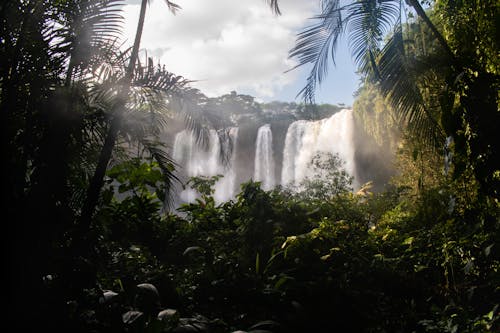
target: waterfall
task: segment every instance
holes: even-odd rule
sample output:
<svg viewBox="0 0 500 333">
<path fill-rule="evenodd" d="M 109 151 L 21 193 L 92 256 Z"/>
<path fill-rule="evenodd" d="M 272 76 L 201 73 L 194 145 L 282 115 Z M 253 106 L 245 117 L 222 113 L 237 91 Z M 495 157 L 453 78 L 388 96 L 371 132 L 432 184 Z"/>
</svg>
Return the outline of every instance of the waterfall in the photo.
<svg viewBox="0 0 500 333">
<path fill-rule="evenodd" d="M 219 170 L 219 174 L 223 175 L 224 177 L 216 183 L 214 197 L 217 203 L 223 202 L 228 200 L 232 198 L 235 194 L 236 184 L 236 173 L 234 169 L 236 153 L 236 149 L 238 140 L 238 128 L 234 127 L 229 130 L 229 137 L 225 139 L 222 143 L 225 153 L 230 155 L 229 162 L 225 165 L 221 163 Z M 218 153 L 216 158 L 220 160 Z"/>
<path fill-rule="evenodd" d="M 174 161 L 180 166 L 181 173 L 187 178 L 197 176 L 205 176 L 209 177 L 219 175 L 225 176 L 216 183 L 215 188 L 214 198 L 219 202 L 225 201 L 234 196 L 236 174 L 233 169 L 238 128 L 230 128 L 228 136 L 223 136 L 222 142 L 216 130 L 209 130 L 207 149 L 203 149 L 196 141 L 194 134 L 188 130 L 184 130 L 176 134 L 174 141 L 172 156 Z M 196 191 L 190 188 L 180 191 L 179 198 L 181 202 L 192 202 L 196 199 L 198 195 Z M 221 149 L 230 156 L 228 163 L 224 163 L 221 159 Z"/>
<path fill-rule="evenodd" d="M 355 176 L 353 133 L 353 119 L 352 110 L 344 109 L 328 118 L 317 121 L 309 121 L 301 120 L 293 122 L 289 127 L 286 135 L 283 159 L 281 185 L 299 185 L 302 180 L 307 176 L 311 176 L 311 171 L 308 166 L 315 154 L 322 152 L 336 154 L 345 162 L 344 167 L 351 176 Z"/>
<path fill-rule="evenodd" d="M 285 139 L 285 143 L 283 155 L 282 173 L 281 182 L 282 185 L 293 184 L 295 183 L 296 175 L 295 160 L 297 156 L 302 149 L 302 138 L 304 135 L 307 122 L 308 121 L 300 120 L 292 123 L 288 128 L 287 133 Z"/>
<path fill-rule="evenodd" d="M 272 145 L 272 134 L 270 124 L 265 124 L 258 129 L 256 143 L 254 178 L 255 181 L 261 181 L 263 190 L 271 190 L 275 185 L 275 178 L 274 161 Z"/>
<path fill-rule="evenodd" d="M 242 142 L 250 135 L 242 129 L 240 140 L 238 127 L 223 131 L 210 130 L 207 144 L 205 149 L 198 145 L 192 132 L 188 130 L 180 131 L 175 137 L 172 157 L 179 166 L 180 178 L 185 182 L 189 177 L 222 175 L 223 176 L 215 185 L 214 199 L 219 203 L 232 199 L 239 185 L 238 181 L 246 181 L 251 178 L 262 183 L 262 188 L 267 191 L 280 184 L 298 186 L 305 177 L 313 177 L 313 171 L 310 165 L 312 158 L 318 153 L 322 152 L 336 154 L 344 161 L 343 167 L 350 175 L 355 177 L 354 148 L 353 137 L 354 123 L 352 111 L 345 109 L 328 118 L 316 121 L 299 120 L 290 124 L 286 132 L 278 132 L 285 138 L 274 133 L 274 140 L 278 142 L 284 142 L 282 165 L 276 165 L 281 171 L 281 179 L 277 178 L 275 172 L 275 163 L 280 160 L 274 156 L 273 145 L 273 135 L 270 124 L 263 125 L 258 128 L 257 133 L 253 132 L 254 142 Z M 184 189 L 179 188 L 176 192 L 178 197 L 177 204 L 185 202 L 192 202 L 198 197 L 198 193 L 190 188 Z M 236 170 L 236 156 L 252 156 L 254 169 L 250 168 L 252 161 L 244 160 L 246 164 L 242 167 L 242 161 L 238 161 L 240 169 Z"/>
</svg>

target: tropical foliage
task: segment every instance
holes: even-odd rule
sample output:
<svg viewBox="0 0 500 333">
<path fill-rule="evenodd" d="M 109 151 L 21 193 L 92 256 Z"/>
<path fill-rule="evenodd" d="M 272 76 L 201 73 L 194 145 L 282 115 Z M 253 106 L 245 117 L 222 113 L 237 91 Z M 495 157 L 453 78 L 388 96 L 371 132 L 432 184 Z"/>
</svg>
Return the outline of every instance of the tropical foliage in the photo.
<svg viewBox="0 0 500 333">
<path fill-rule="evenodd" d="M 173 179 L 173 165 L 155 137 L 165 120 L 164 116 L 182 108 L 174 107 L 192 96 L 192 90 L 187 86 L 188 81 L 152 64 L 152 59 L 142 64 L 133 59 L 134 50 L 124 50 L 119 47 L 122 2 L 114 0 L 90 1 L 9 1 L 1 4 L 2 20 L 2 70 L 1 81 L 2 147 L 6 154 L 3 194 L 7 214 L 6 235 L 15 235 L 5 240 L 10 259 L 9 280 L 23 286 L 12 295 L 12 308 L 18 319 L 23 319 L 17 325 L 31 325 L 31 321 L 23 320 L 24 316 L 31 317 L 43 327 L 46 323 L 56 326 L 56 308 L 64 315 L 67 311 L 58 307 L 64 300 L 91 283 L 93 274 L 81 274 L 82 264 L 92 252 L 92 223 L 88 219 L 92 214 L 92 204 L 98 203 L 101 186 L 94 180 L 104 164 L 104 172 L 109 160 L 120 161 L 128 150 L 122 142 L 148 149 L 148 156 L 156 158 L 163 173 L 163 180 L 168 182 Z M 64 291 L 56 292 L 57 301 L 47 297 L 45 283 L 55 277 L 72 281 Z M 110 140 L 109 134 L 117 119 L 124 119 L 115 133 L 115 140 Z M 43 310 L 28 314 L 25 307 L 27 299 L 33 299 L 32 306 Z M 112 154 L 103 159 L 101 148 Z M 120 139 L 120 149 L 114 149 L 114 141 Z M 93 195 L 89 184 L 93 184 L 98 196 Z M 186 113 L 186 119 L 193 119 L 192 115 Z"/>
<path fill-rule="evenodd" d="M 499 116 L 498 88 L 499 80 L 496 41 L 484 47 L 479 46 L 496 34 L 499 5 L 494 1 L 475 2 L 457 1 L 426 1 L 434 5 L 435 11 L 428 15 L 417 0 L 403 2 L 399 0 L 389 1 L 363 0 L 345 3 L 337 0 L 326 0 L 321 2 L 321 13 L 315 17 L 315 23 L 299 34 L 296 46 L 289 55 L 299 59 L 299 65 L 312 64 L 312 69 L 305 88 L 301 92 L 306 100 L 313 101 L 316 84 L 321 83 L 334 56 L 339 39 L 346 34 L 355 60 L 364 78 L 375 83 L 381 94 L 392 108 L 395 118 L 414 136 L 427 145 L 442 148 L 447 137 L 453 139 L 455 144 L 452 149 L 456 157 L 455 176 L 472 173 L 484 191 L 497 198 L 499 162 L 493 155 L 497 148 L 492 131 Z M 409 11 L 418 15 L 413 19 L 403 15 Z M 485 40 L 477 36 L 479 31 L 484 32 Z M 444 22 L 444 28 L 433 22 Z"/>
<path fill-rule="evenodd" d="M 91 318 L 80 316 L 96 325 L 95 330 L 139 328 L 144 331 L 159 326 L 164 331 L 228 332 L 240 329 L 280 332 L 332 331 L 373 332 L 410 331 L 423 332 L 494 332 L 498 327 L 498 272 L 500 265 L 495 239 L 498 234 L 498 210 L 470 197 L 459 188 L 436 186 L 427 188 L 417 196 L 403 186 L 378 194 L 362 191 L 355 195 L 346 187 L 328 197 L 318 195 L 316 184 L 306 185 L 301 193 L 278 190 L 264 192 L 258 183 L 246 183 L 234 200 L 218 205 L 213 201 L 212 179 L 195 179 L 193 186 L 201 191 L 201 198 L 180 208 L 184 215 L 158 215 L 154 185 L 146 192 L 142 181 L 124 198 L 110 200 L 99 213 L 101 266 L 100 282 L 106 298 Z M 110 173 L 119 188 L 130 189 L 137 179 L 154 179 L 155 165 L 136 164 L 133 171 L 128 163 Z M 140 299 L 144 282 L 151 284 L 156 291 L 147 302 Z M 327 170 L 332 174 L 337 171 L 337 185 L 343 176 L 338 168 Z"/>
</svg>

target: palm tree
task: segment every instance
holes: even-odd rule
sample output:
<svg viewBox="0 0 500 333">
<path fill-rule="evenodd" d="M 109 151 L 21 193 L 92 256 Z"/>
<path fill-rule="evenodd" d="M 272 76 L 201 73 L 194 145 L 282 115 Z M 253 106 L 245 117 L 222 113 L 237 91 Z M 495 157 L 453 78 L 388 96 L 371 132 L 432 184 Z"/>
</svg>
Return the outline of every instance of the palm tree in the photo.
<svg viewBox="0 0 500 333">
<path fill-rule="evenodd" d="M 71 156 L 70 151 L 75 148 L 72 142 L 81 142 L 81 130 L 85 115 L 80 103 L 93 67 L 106 61 L 107 54 L 116 48 L 117 34 L 120 30 L 122 18 L 120 14 L 120 8 L 123 0 L 93 0 L 75 1 L 57 2 L 56 7 L 60 14 L 59 25 L 51 33 L 55 42 L 52 52 L 61 64 L 67 63 L 64 74 L 60 78 L 61 82 L 54 90 L 53 102 L 59 111 L 46 114 L 54 124 L 48 134 L 49 139 L 44 141 L 40 148 L 43 152 L 42 156 L 50 158 L 46 166 L 38 177 L 43 183 L 39 190 L 42 194 L 49 186 L 54 197 L 45 195 L 45 200 L 62 203 L 61 207 L 66 207 L 69 194 L 67 189 Z"/>
<path fill-rule="evenodd" d="M 93 52 L 98 45 L 113 39 L 119 19 L 116 10 L 119 0 L 93 0 L 37 1 L 29 0 L 20 2 L 12 1 L 1 2 L 0 9 L 2 23 L 0 33 L 2 38 L 1 55 L 0 85 L 1 89 L 0 104 L 2 143 L 5 147 L 7 172 L 3 173 L 7 202 L 6 220 L 15 222 L 6 223 L 9 248 L 9 271 L 12 281 L 20 286 L 12 296 L 12 311 L 23 319 L 16 322 L 26 325 L 23 315 L 43 326 L 43 322 L 49 320 L 49 311 L 27 314 L 26 302 L 29 298 L 33 307 L 45 308 L 43 277 L 49 271 L 56 271 L 57 261 L 54 249 L 63 243 L 60 238 L 72 223 L 73 217 L 67 206 L 67 189 L 70 168 L 81 132 L 80 124 L 82 119 L 81 94 L 85 76 L 98 54 Z"/>
<path fill-rule="evenodd" d="M 321 83 L 327 73 L 330 60 L 335 64 L 335 51 L 341 37 L 347 33 L 350 48 L 354 59 L 363 74 L 369 74 L 381 83 L 383 93 L 388 96 L 395 109 L 400 111 L 400 117 L 415 128 L 419 129 L 431 127 L 438 137 L 442 137 L 439 124 L 424 104 L 418 88 L 412 79 L 415 75 L 410 75 L 401 28 L 401 17 L 403 13 L 403 5 L 402 0 L 389 0 L 385 1 L 371 0 L 359 0 L 343 5 L 340 0 L 323 0 L 321 4 L 321 13 L 315 17 L 318 22 L 306 29 L 298 35 L 297 44 L 290 52 L 290 56 L 298 58 L 300 66 L 307 64 L 313 64 L 312 69 L 307 79 L 307 83 L 300 93 L 306 101 L 313 102 L 317 83 Z M 448 55 L 453 58 L 451 50 L 440 33 L 428 18 L 418 1 L 408 1 L 432 32 Z M 392 32 L 391 38 L 383 48 L 384 38 Z M 381 57 L 385 57 L 385 65 L 391 65 L 381 68 L 380 61 Z"/>
<path fill-rule="evenodd" d="M 321 0 L 321 14 L 314 17 L 317 22 L 299 33 L 296 45 L 290 52 L 290 56 L 298 58 L 300 66 L 311 63 L 312 69 L 307 79 L 307 83 L 300 93 L 307 102 L 313 102 L 317 83 L 321 83 L 327 73 L 328 65 L 335 60 L 335 50 L 342 35 L 347 35 L 352 54 L 362 73 L 378 82 L 380 90 L 387 99 L 402 122 L 413 134 L 435 147 L 442 147 L 446 136 L 457 137 L 457 133 L 475 133 L 469 136 L 461 134 L 454 151 L 466 161 L 464 168 L 472 169 L 482 186 L 489 194 L 498 195 L 498 191 L 493 189 L 499 182 L 494 175 L 500 167 L 494 156 L 494 138 L 491 124 L 499 120 L 496 90 L 499 84 L 498 73 L 465 57 L 461 58 L 461 48 L 452 49 L 448 42 L 433 23 L 417 0 L 363 0 L 351 1 L 346 4 L 340 0 Z M 402 17 L 406 5 L 413 9 L 436 43 L 433 53 L 409 54 L 408 41 L 404 36 Z M 479 11 L 471 3 L 450 1 L 443 4 L 445 12 L 466 8 L 469 16 Z M 498 7 L 488 1 L 480 6 L 489 8 L 488 15 L 477 19 L 481 20 L 494 20 L 498 15 Z M 477 39 L 474 29 L 467 29 L 472 41 Z M 447 38 L 457 39 L 452 34 Z"/>
<path fill-rule="evenodd" d="M 174 163 L 170 158 L 159 138 L 162 130 L 166 128 L 168 119 L 180 116 L 184 119 L 186 126 L 198 135 L 199 140 L 203 139 L 204 133 L 200 120 L 202 115 L 197 104 L 204 100 L 198 90 L 189 87 L 191 81 L 166 71 L 164 67 L 154 66 L 150 57 L 146 65 L 136 64 L 135 73 L 129 85 L 129 95 L 125 103 L 120 111 L 121 123 L 120 133 L 117 135 L 115 144 L 121 144 L 137 145 L 149 151 L 150 156 L 156 160 L 162 170 L 167 187 L 171 187 L 171 182 L 177 180 L 174 172 Z M 94 117 L 110 117 L 109 113 L 120 100 L 118 84 L 124 79 L 128 64 L 126 63 L 129 57 L 128 53 L 117 53 L 114 61 L 98 68 L 94 74 L 99 80 L 93 82 L 89 88 L 87 109 L 93 110 Z M 93 145 L 103 146 L 109 130 L 108 122 L 95 127 L 93 131 L 89 131 L 88 136 L 90 144 L 85 145 L 87 150 L 91 151 Z M 86 160 L 88 167 L 83 170 L 85 173 L 96 168 L 92 160 Z M 78 191 L 78 198 L 86 197 Z M 187 103 L 191 103 L 189 107 L 184 107 Z M 113 161 L 112 155 L 109 162 Z"/>
<path fill-rule="evenodd" d="M 59 2 L 41 1 L 27 1 L 20 4 L 9 2 L 2 4 L 1 11 L 10 28 L 2 31 L 6 44 L 2 51 L 3 58 L 0 105 L 2 118 L 2 141 L 11 153 L 8 164 L 10 170 L 5 187 L 10 197 L 25 201 L 44 221 L 56 215 L 67 207 L 67 184 L 71 157 L 81 132 L 83 116 L 80 100 L 82 91 L 90 70 L 95 64 L 103 61 L 103 52 L 110 49 L 120 28 L 120 8 L 122 0 L 68 0 Z M 20 156 L 15 150 L 21 151 Z"/>
<path fill-rule="evenodd" d="M 300 92 L 306 100 L 313 101 L 316 83 L 321 83 L 327 73 L 330 58 L 335 65 L 335 52 L 339 39 L 347 32 L 352 54 L 360 69 L 364 71 L 372 70 L 377 72 L 376 59 L 380 52 L 384 37 L 401 25 L 401 17 L 403 13 L 403 0 L 356 0 L 344 5 L 341 0 L 321 0 L 321 13 L 313 18 L 319 22 L 307 28 L 299 34 L 296 45 L 290 52 L 290 57 L 298 57 L 300 66 L 307 64 L 314 64 L 309 76 L 306 87 Z M 407 0 L 406 2 L 414 8 L 419 17 L 423 20 L 450 58 L 454 59 L 453 53 L 444 38 L 430 20 L 417 0 Z"/>
<path fill-rule="evenodd" d="M 99 194 L 102 187 L 105 173 L 112 154 L 118 134 L 122 126 L 122 118 L 121 111 L 124 107 L 128 96 L 130 92 L 130 87 L 134 74 L 138 57 L 139 49 L 143 31 L 148 0 L 142 0 L 141 3 L 140 13 L 135 38 L 127 68 L 118 93 L 118 102 L 114 106 L 111 111 L 112 118 L 110 122 L 110 126 L 103 145 L 94 174 L 90 182 L 87 192 L 86 199 L 83 206 L 80 219 L 83 228 L 89 228 L 93 213 L 98 202 Z M 165 0 L 168 7 L 174 14 L 180 7 L 169 0 Z"/>
</svg>

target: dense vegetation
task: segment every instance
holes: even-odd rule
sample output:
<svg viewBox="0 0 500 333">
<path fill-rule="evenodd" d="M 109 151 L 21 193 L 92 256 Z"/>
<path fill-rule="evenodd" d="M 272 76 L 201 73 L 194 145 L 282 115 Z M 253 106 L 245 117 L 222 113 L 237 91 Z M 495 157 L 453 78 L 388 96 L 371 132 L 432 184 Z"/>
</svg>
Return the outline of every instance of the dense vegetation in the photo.
<svg viewBox="0 0 500 333">
<path fill-rule="evenodd" d="M 278 188 L 266 193 L 258 183 L 245 183 L 235 199 L 217 206 L 212 196 L 215 179 L 195 178 L 188 183 L 201 194 L 197 202 L 180 207 L 178 215 L 165 212 L 162 206 L 175 180 L 175 166 L 158 140 L 163 126 L 178 116 L 203 140 L 205 129 L 217 123 L 210 113 L 213 101 L 149 58 L 144 64 L 137 57 L 147 1 L 143 0 L 135 45 L 123 52 L 118 46 L 121 1 L 115 0 L 4 1 L 0 5 L 0 129 L 3 157 L 2 185 L 3 209 L 3 252 L 6 258 L 8 325 L 17 331 L 120 332 L 228 332 L 239 330 L 262 332 L 493 332 L 499 331 L 500 261 L 498 246 L 500 223 L 498 142 L 496 132 L 499 116 L 498 2 L 494 1 L 421 1 L 431 5 L 425 13 L 418 1 L 356 1 L 341 9 L 338 1 L 323 1 L 319 23 L 301 34 L 292 55 L 307 63 L 317 61 L 303 94 L 312 101 L 315 84 L 325 74 L 323 58 L 338 35 L 348 31 L 363 80 L 354 106 L 357 119 L 367 131 L 363 135 L 396 154 L 397 175 L 382 191 L 372 192 L 368 184 L 355 194 L 350 187 L 351 179 L 335 156 L 313 159 L 311 166 L 323 177 L 306 180 L 299 189 Z M 235 96 L 230 100 L 246 111 L 255 104 L 244 96 Z M 401 9 L 413 9 L 417 15 L 403 24 Z M 172 11 L 179 9 L 175 3 L 165 1 Z M 268 1 L 278 14 L 278 1 Z M 349 20 L 338 20 L 345 9 Z M 315 108 L 299 107 L 308 114 Z"/>
</svg>

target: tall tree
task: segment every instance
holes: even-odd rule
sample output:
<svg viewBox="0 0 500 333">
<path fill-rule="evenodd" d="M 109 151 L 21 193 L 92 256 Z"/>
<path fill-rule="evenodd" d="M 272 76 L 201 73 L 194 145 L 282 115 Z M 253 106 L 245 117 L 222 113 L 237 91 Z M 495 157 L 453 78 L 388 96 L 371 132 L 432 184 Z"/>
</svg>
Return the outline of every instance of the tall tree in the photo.
<svg viewBox="0 0 500 333">
<path fill-rule="evenodd" d="M 112 120 L 101 151 L 96 169 L 90 183 L 82 210 L 80 222 L 83 228 L 89 228 L 91 223 L 92 217 L 98 202 L 99 195 L 103 185 L 104 176 L 119 132 L 122 126 L 122 118 L 121 111 L 124 107 L 129 93 L 131 84 L 136 66 L 144 25 L 148 0 L 142 0 L 141 3 L 139 19 L 134 42 L 129 60 L 129 63 L 118 94 L 118 101 L 111 111 Z M 170 1 L 166 0 L 166 4 L 173 13 L 181 7 Z"/>
<path fill-rule="evenodd" d="M 308 102 L 313 102 L 317 83 L 322 83 L 331 60 L 334 64 L 336 47 L 341 36 L 347 34 L 352 54 L 361 71 L 377 81 L 381 90 L 403 123 L 414 133 L 421 136 L 435 147 L 442 147 L 446 137 L 456 137 L 455 153 L 465 162 L 456 170 L 470 168 L 487 193 L 498 196 L 498 192 L 494 189 L 500 177 L 495 176 L 500 168 L 498 159 L 494 157 L 494 148 L 491 124 L 498 120 L 498 96 L 493 92 L 498 90 L 498 72 L 491 70 L 492 60 L 487 67 L 468 60 L 463 51 L 468 46 L 450 47 L 450 40 L 459 39 L 472 41 L 495 35 L 494 28 L 499 6 L 491 1 L 479 4 L 460 1 L 435 1 L 441 17 L 450 17 L 451 13 L 468 12 L 470 17 L 481 18 L 481 26 L 487 33 L 479 38 L 474 31 L 468 28 L 456 29 L 456 25 L 448 25 L 446 35 L 436 26 L 417 0 L 408 0 L 404 2 L 416 13 L 420 23 L 427 28 L 436 43 L 434 51 L 423 54 L 409 53 L 402 21 L 405 5 L 402 0 L 359 0 L 346 3 L 339 0 L 322 0 L 321 13 L 315 16 L 316 23 L 299 34 L 296 45 L 290 52 L 290 56 L 299 58 L 299 66 L 312 63 L 312 69 L 307 79 L 307 84 L 300 93 Z M 495 54 L 475 49 L 481 56 L 497 58 Z M 441 85 L 429 85 L 433 76 L 441 81 Z M 429 101 L 429 87 L 434 98 Z M 471 23 L 478 22 L 472 18 Z"/>
<path fill-rule="evenodd" d="M 97 0 L 31 1 L 7 1 L 0 4 L 2 45 L 0 78 L 1 94 L 0 98 L 2 145 L 7 155 L 4 187 L 6 202 L 6 220 L 16 222 L 7 224 L 5 244 L 9 255 L 9 274 L 11 285 L 20 288 L 9 288 L 11 309 L 14 313 L 15 325 L 21 328 L 33 321 L 43 328 L 59 309 L 49 307 L 50 302 L 44 278 L 50 272 L 59 272 L 56 252 L 62 245 L 61 238 L 73 221 L 72 213 L 69 209 L 67 188 L 69 175 L 77 140 L 82 131 L 82 80 L 99 53 L 92 52 L 97 49 L 103 50 L 103 42 L 116 38 L 115 34 L 120 18 L 116 11 L 118 0 Z M 27 300 L 31 300 L 31 305 L 42 310 L 31 313 L 27 310 Z"/>
</svg>

